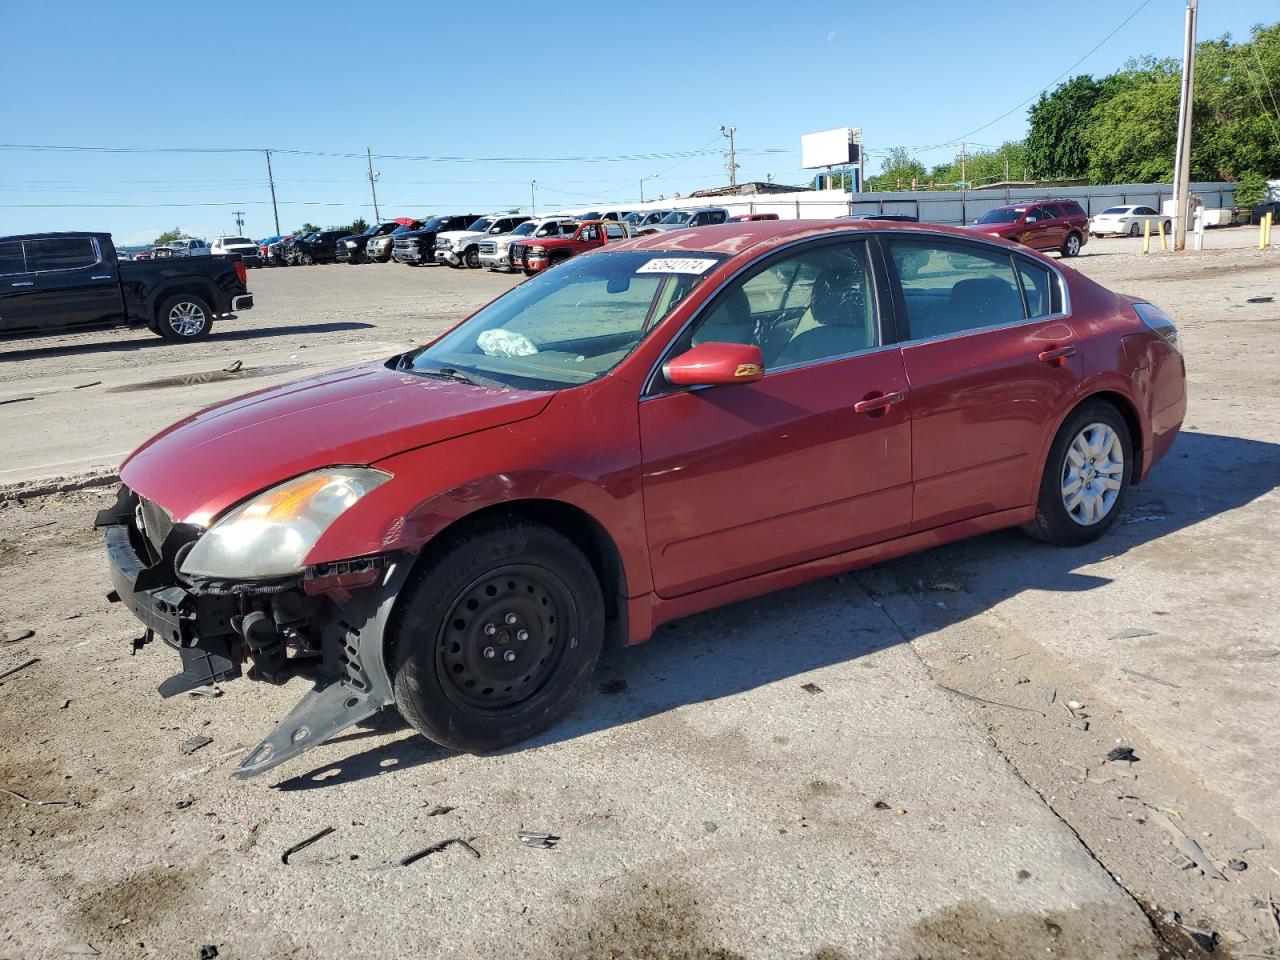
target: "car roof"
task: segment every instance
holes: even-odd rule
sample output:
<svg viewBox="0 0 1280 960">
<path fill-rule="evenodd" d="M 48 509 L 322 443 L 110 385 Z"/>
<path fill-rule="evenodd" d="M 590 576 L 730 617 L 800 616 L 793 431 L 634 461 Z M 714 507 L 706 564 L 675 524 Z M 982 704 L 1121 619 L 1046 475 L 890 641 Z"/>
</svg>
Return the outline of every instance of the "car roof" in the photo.
<svg viewBox="0 0 1280 960">
<path fill-rule="evenodd" d="M 760 245 L 778 246 L 790 241 L 831 234 L 884 233 L 925 234 L 974 240 L 974 233 L 961 228 L 944 225 L 889 221 L 807 220 L 779 220 L 775 221 L 750 221 L 700 227 L 690 230 L 644 235 L 609 245 L 610 250 L 674 250 L 725 254 L 733 256 Z"/>
</svg>

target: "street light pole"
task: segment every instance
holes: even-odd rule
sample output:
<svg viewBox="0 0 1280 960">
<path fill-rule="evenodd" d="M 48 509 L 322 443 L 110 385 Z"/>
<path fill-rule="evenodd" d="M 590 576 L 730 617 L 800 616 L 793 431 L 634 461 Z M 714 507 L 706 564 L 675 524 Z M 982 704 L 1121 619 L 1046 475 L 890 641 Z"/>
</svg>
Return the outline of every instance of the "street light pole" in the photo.
<svg viewBox="0 0 1280 960">
<path fill-rule="evenodd" d="M 1189 203 L 1189 181 L 1193 117 L 1193 103 L 1197 14 L 1197 0 L 1188 0 L 1186 11 L 1183 66 L 1174 173 L 1174 251 L 1185 249 Z"/>
<path fill-rule="evenodd" d="M 376 188 L 375 183 L 378 176 L 372 168 L 371 150 L 368 146 L 366 149 L 368 164 L 368 175 L 370 183 L 373 204 L 375 215 L 375 224 L 381 221 L 376 192 Z"/>
<path fill-rule="evenodd" d="M 536 216 L 536 180 L 530 180 L 531 198 L 531 216 Z"/>
</svg>

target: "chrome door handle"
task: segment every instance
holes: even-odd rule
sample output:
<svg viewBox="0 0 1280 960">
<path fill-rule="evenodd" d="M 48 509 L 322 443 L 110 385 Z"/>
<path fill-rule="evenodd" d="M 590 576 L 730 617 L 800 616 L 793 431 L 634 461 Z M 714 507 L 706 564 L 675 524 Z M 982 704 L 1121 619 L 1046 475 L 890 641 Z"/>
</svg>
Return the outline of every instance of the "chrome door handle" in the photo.
<svg viewBox="0 0 1280 960">
<path fill-rule="evenodd" d="M 96 280 L 111 280 L 115 278 L 111 275 L 95 275 L 90 278 Z"/>
<path fill-rule="evenodd" d="M 24 282 L 15 282 L 11 283 L 11 287 L 30 287 L 34 285 L 34 281 L 26 281 Z"/>
<path fill-rule="evenodd" d="M 1038 360 L 1056 366 L 1061 366 L 1065 359 L 1076 355 L 1078 349 L 1074 344 L 1062 347 L 1043 351 L 1038 354 Z"/>
<path fill-rule="evenodd" d="M 905 400 L 905 392 L 898 391 L 865 399 L 854 404 L 853 409 L 856 414 L 869 413 L 885 409 L 894 404 L 900 403 Z"/>
</svg>

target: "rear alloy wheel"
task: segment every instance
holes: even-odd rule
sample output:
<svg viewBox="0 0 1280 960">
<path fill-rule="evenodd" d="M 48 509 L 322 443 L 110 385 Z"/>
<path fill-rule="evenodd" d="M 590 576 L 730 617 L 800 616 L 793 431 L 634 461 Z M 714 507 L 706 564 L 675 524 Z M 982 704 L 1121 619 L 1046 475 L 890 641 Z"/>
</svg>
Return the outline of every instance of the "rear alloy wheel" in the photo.
<svg viewBox="0 0 1280 960">
<path fill-rule="evenodd" d="M 1079 254 L 1082 246 L 1082 240 L 1079 233 L 1073 232 L 1068 235 L 1061 248 L 1061 253 L 1063 257 L 1074 257 Z"/>
<path fill-rule="evenodd" d="M 1139 224 L 1135 223 L 1130 226 L 1129 235 L 1131 237 L 1136 237 L 1140 235 L 1140 229 Z"/>
<path fill-rule="evenodd" d="M 185 342 L 202 339 L 209 334 L 213 320 L 213 312 L 206 301 L 194 294 L 179 294 L 169 298 L 162 303 L 157 311 L 154 330 L 166 340 Z"/>
<path fill-rule="evenodd" d="M 1163 222 L 1164 233 L 1167 235 L 1171 232 L 1172 224 L 1171 226 L 1171 221 L 1167 220 Z"/>
<path fill-rule="evenodd" d="M 529 738 L 548 728 L 570 709 L 586 690 L 603 644 L 605 603 L 594 571 L 579 549 L 553 529 L 529 522 L 508 521 L 472 531 L 443 545 L 433 560 L 405 586 L 390 633 L 388 657 L 397 706 L 407 721 L 426 737 L 449 748 L 471 752 L 492 751 Z"/>
<path fill-rule="evenodd" d="M 1042 479 L 1035 520 L 1022 529 L 1037 539 L 1060 545 L 1080 545 L 1098 538 L 1115 522 L 1131 480 L 1133 458 L 1130 431 L 1123 417 L 1111 404 L 1096 402 L 1084 405 L 1074 412 L 1060 430 L 1051 449 Z"/>
</svg>

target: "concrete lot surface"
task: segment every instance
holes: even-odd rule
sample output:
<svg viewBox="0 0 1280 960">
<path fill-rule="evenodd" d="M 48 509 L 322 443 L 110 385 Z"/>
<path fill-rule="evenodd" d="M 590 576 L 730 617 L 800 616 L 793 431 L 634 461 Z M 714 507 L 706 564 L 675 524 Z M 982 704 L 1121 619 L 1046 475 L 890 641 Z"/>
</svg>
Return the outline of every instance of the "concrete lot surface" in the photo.
<svg viewBox="0 0 1280 960">
<path fill-rule="evenodd" d="M 1267 899 L 1280 891 L 1277 731 L 1280 720 L 1280 633 L 1274 623 L 1280 513 L 1280 258 L 1242 246 L 1142 259 L 1128 240 L 1093 240 L 1075 266 L 1116 289 L 1149 297 L 1179 320 L 1188 357 L 1191 411 L 1182 437 L 1106 538 L 1089 547 L 1061 551 L 1003 532 L 666 625 L 646 647 L 608 653 L 588 702 L 538 741 L 485 757 L 448 754 L 388 719 L 345 734 L 255 781 L 230 782 L 229 771 L 302 691 L 238 681 L 217 698 L 160 699 L 154 691 L 177 661 L 157 644 L 131 656 L 132 617 L 105 602 L 104 560 L 91 515 L 110 500 L 106 487 L 0 501 L 0 671 L 40 658 L 0 682 L 0 797 L 0 957 L 190 957 L 215 944 L 221 958 L 296 956 L 610 958 L 1143 958 L 1204 956 L 1209 931 L 1218 957 L 1280 957 L 1280 924 Z M 225 324 L 207 344 L 170 347 L 146 332 L 110 331 L 0 344 L 0 399 L 35 397 L 0 407 L 5 449 L 0 485 L 104 466 L 174 418 L 228 395 L 423 340 L 514 281 L 477 272 L 373 265 L 253 271 L 258 310 Z M 520 845 L 519 829 L 559 835 L 550 850 Z M 236 360 L 267 373 L 246 379 L 214 376 Z M 452 837 L 457 843 L 402 867 L 401 858 Z M 335 831 L 281 862 L 284 851 L 329 826 Z M 1136 763 L 1103 761 L 1115 746 L 1133 747 Z M 213 741 L 188 756 L 179 745 L 197 735 Z"/>
</svg>

